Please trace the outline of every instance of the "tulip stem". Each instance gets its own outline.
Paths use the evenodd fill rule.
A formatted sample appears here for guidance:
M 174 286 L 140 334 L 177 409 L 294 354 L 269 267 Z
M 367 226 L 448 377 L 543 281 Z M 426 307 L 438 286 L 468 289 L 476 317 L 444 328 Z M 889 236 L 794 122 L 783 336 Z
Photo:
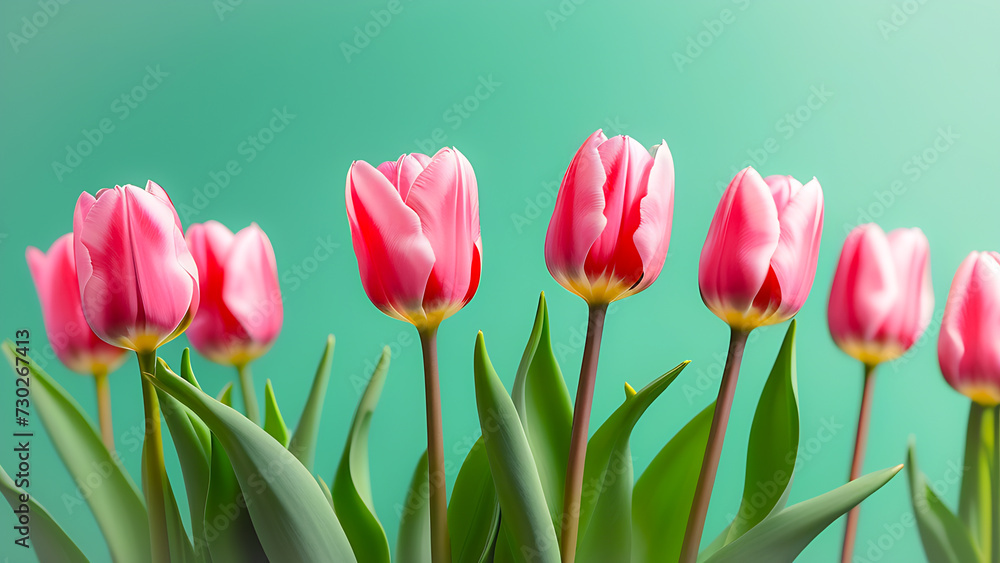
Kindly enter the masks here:
M 571 438 L 564 493 L 560 540 L 562 559 L 564 563 L 574 562 L 578 539 L 582 489 L 589 432 L 589 425 L 603 329 L 608 304 L 595 304 L 590 306 L 588 318 L 588 326 L 584 348 L 580 374 L 573 414 Z
M 247 418 L 259 426 L 260 424 L 260 416 L 258 403 L 253 382 L 252 373 L 248 363 L 236 365 L 238 377 L 243 398 L 246 415 Z
M 425 389 L 427 436 L 428 478 L 428 494 L 430 513 L 431 557 L 433 563 L 451 563 L 451 550 L 449 533 L 447 523 L 447 504 L 442 419 L 436 340 L 437 327 L 419 330 L 422 349 L 425 380 Z
M 871 407 L 874 390 L 875 371 L 878 364 L 864 364 L 864 382 L 854 451 L 849 476 L 849 482 L 861 476 L 866 449 L 871 412 Z M 848 514 L 842 552 L 842 563 L 851 563 L 856 540 L 860 508 L 856 505 Z
M 991 481 L 992 485 L 991 504 L 991 522 L 992 528 L 991 557 L 992 563 L 1000 563 L 1000 405 L 992 407 L 993 429 L 993 457 L 991 465 Z
M 98 417 L 99 425 L 102 441 L 109 453 L 114 453 L 115 449 L 112 416 L 110 392 L 108 381 L 108 369 L 102 366 L 94 367 L 92 374 L 94 378 L 97 401 Z
M 151 539 L 152 563 L 167 563 L 171 561 L 166 519 L 164 487 L 165 475 L 164 456 L 160 420 L 160 411 L 155 387 L 143 374 L 155 375 L 156 353 L 152 352 L 137 352 L 142 384 L 145 424 L 145 435 L 142 453 L 143 479 Z
M 728 353 L 701 469 L 686 529 L 681 552 L 680 563 L 696 563 L 709 505 L 723 447 L 726 429 L 735 393 L 741 361 L 750 331 L 732 328 Z
M 963 465 L 962 481 L 960 490 L 958 514 L 962 522 L 972 533 L 977 543 L 984 552 L 987 547 L 986 542 L 990 532 L 987 526 L 983 528 L 978 496 L 977 496 L 980 480 L 980 457 L 982 449 L 984 414 L 987 410 L 978 403 L 971 401 L 970 406 Z

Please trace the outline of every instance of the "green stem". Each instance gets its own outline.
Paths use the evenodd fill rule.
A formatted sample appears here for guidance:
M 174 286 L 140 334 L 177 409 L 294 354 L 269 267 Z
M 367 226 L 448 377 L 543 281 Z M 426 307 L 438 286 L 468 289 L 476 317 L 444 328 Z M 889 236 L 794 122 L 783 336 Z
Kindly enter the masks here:
M 981 547 L 985 547 L 981 541 L 983 539 L 980 530 L 978 498 L 978 491 L 980 484 L 980 458 L 982 446 L 982 432 L 984 407 L 972 400 L 970 405 L 966 438 L 962 479 L 961 483 L 958 513 L 961 520 L 977 540 Z
M 260 424 L 260 413 L 251 371 L 248 363 L 244 363 L 236 366 L 240 386 L 244 402 L 246 417 L 259 426 Z
M 725 434 L 736 388 L 741 360 L 746 344 L 749 332 L 733 328 L 731 334 L 731 339 L 725 368 L 723 374 L 704 457 L 682 545 L 680 563 L 696 563 L 709 505 L 723 447 Z
M 93 374 L 97 399 L 98 418 L 100 431 L 102 440 L 109 453 L 114 454 L 115 450 L 111 405 L 110 391 L 108 381 L 108 373 L 107 368 L 101 367 L 94 367 Z
M 430 514 L 431 558 L 433 563 L 451 563 L 451 550 L 449 533 L 447 523 L 447 500 L 444 457 L 443 430 L 436 341 L 437 327 L 419 331 L 422 348 L 425 377 L 425 389 L 427 436 L 428 476 L 428 495 Z
M 993 457 L 991 465 L 991 480 L 992 486 L 991 505 L 992 527 L 991 558 L 993 563 L 1000 563 L 1000 405 L 993 407 Z
M 579 522 L 589 426 L 600 348 L 607 308 L 607 304 L 590 305 L 588 320 L 588 328 L 584 348 L 580 375 L 573 414 L 570 446 L 563 502 L 563 517 L 561 523 L 560 544 L 563 563 L 572 563 L 575 558 L 579 529 Z
M 866 449 L 870 420 L 872 399 L 874 390 L 875 372 L 877 365 L 864 364 L 864 379 L 862 396 L 854 450 L 849 477 L 850 482 L 861 476 Z M 842 552 L 842 563 L 851 563 L 856 540 L 859 516 L 859 507 L 855 506 L 848 514 Z
M 145 424 L 145 436 L 142 453 L 143 479 L 150 531 L 152 552 L 152 563 L 171 563 L 169 540 L 166 519 L 164 485 L 165 475 L 164 458 L 160 420 L 160 411 L 155 387 L 142 374 L 155 374 L 156 354 L 155 350 L 150 352 L 137 352 L 142 384 Z

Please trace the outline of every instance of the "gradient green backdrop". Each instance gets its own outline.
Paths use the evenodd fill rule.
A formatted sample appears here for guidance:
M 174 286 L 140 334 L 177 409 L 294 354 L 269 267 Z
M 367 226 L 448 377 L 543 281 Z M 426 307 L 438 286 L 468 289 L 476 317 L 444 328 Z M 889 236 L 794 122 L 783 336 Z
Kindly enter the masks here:
M 948 468 L 960 463 L 968 402 L 942 383 L 934 354 L 937 326 L 953 271 L 970 250 L 998 248 L 997 191 L 992 172 L 997 144 L 1000 44 L 995 34 L 1000 8 L 988 1 L 774 2 L 731 0 L 691 3 L 548 0 L 487 5 L 470 2 L 259 2 L 231 0 L 162 3 L 68 1 L 44 16 L 44 1 L 11 0 L 0 3 L 2 81 L 2 206 L 0 223 L 4 302 L 0 338 L 30 328 L 36 356 L 47 347 L 40 311 L 23 255 L 28 244 L 45 248 L 69 229 L 78 193 L 152 178 L 167 189 L 187 223 L 216 218 L 235 230 L 255 221 L 269 234 L 276 251 L 285 302 L 285 327 L 272 352 L 255 364 L 258 387 L 271 378 L 289 424 L 296 422 L 327 332 L 338 337 L 317 462 L 318 471 L 331 478 L 365 376 L 383 344 L 393 347 L 392 368 L 370 435 L 375 505 L 393 544 L 404 490 L 425 441 L 419 347 L 413 329 L 376 311 L 361 289 L 344 210 L 344 177 L 353 158 L 378 163 L 407 152 L 457 145 L 475 166 L 480 192 L 484 254 L 482 283 L 474 300 L 440 329 L 448 487 L 478 431 L 471 370 L 474 336 L 482 329 L 495 364 L 508 386 L 525 343 L 539 291 L 548 293 L 556 349 L 572 393 L 575 389 L 585 317 L 584 303 L 552 282 L 543 260 L 543 241 L 558 182 L 576 148 L 596 128 L 632 136 L 647 146 L 666 139 L 676 163 L 676 204 L 671 247 L 663 273 L 650 289 L 615 306 L 607 324 L 592 429 L 621 402 L 623 382 L 639 387 L 685 358 L 693 364 L 641 420 L 631 443 L 637 469 L 643 468 L 672 434 L 715 395 L 728 329 L 702 305 L 697 288 L 697 260 L 721 188 L 746 161 L 765 173 L 820 178 L 826 197 L 826 223 L 815 287 L 800 315 L 799 364 L 803 463 L 793 485 L 792 503 L 832 489 L 846 480 L 861 385 L 861 366 L 838 351 L 827 334 L 825 310 L 831 276 L 847 228 L 874 219 L 887 228 L 921 226 L 930 239 L 937 307 L 933 326 L 912 355 L 879 371 L 866 472 L 901 463 L 908 437 L 916 435 L 923 467 L 951 504 L 959 488 Z M 710 539 L 739 505 L 749 420 L 786 326 L 760 330 L 745 359 L 706 533 Z M 31 490 L 95 562 L 108 559 L 99 531 L 35 417 Z M 911 510 L 903 474 L 863 504 L 858 561 L 923 561 L 916 528 L 906 527 L 898 538 L 884 535 Z M 139 430 L 142 408 L 134 358 L 111 378 L 118 443 Z M 0 377 L 0 463 L 12 467 L 13 384 Z M 48 369 L 91 413 L 95 406 L 91 382 L 50 360 Z M 841 520 L 808 547 L 801 561 L 835 561 L 843 529 Z M 234 374 L 197 357 L 196 372 L 207 389 L 219 389 Z M 15 562 L 34 560 L 11 543 L 13 519 L 3 508 L 0 554 Z M 77 163 L 66 149 L 96 137 L 102 123 L 109 132 Z M 120 446 L 129 472 L 138 476 L 139 450 Z M 183 337 L 161 350 L 174 363 L 187 341 Z M 177 460 L 168 442 L 168 470 L 181 492 Z M 229 166 L 229 184 L 218 190 L 208 184 Z M 886 550 L 864 554 L 880 537 Z M 275 110 L 295 116 L 272 122 Z

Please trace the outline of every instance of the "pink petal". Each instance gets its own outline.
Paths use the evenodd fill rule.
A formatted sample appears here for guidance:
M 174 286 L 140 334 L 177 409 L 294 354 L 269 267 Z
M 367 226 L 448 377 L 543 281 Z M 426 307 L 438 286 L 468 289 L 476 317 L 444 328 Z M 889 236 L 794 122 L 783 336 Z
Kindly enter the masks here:
M 961 390 L 970 385 L 987 386 L 1000 389 L 1000 336 L 1000 254 L 993 252 L 973 252 L 963 261 L 955 275 L 948 298 L 939 335 L 938 352 L 940 367 L 946 379 L 955 388 Z
M 899 287 L 896 305 L 879 334 L 883 340 L 896 342 L 906 351 L 922 334 L 929 324 L 933 313 L 934 299 L 931 281 L 929 245 L 926 237 L 920 229 L 897 229 L 888 234 L 888 241 Z
M 873 223 L 857 227 L 851 231 L 844 244 L 832 284 L 828 310 L 829 327 L 834 340 L 841 345 L 873 342 L 876 335 L 897 306 L 899 294 L 897 277 L 890 244 L 882 229 Z
M 654 159 L 640 205 L 640 222 L 633 235 L 634 244 L 642 262 L 642 279 L 638 286 L 634 288 L 633 293 L 649 287 L 658 276 L 664 264 L 670 240 L 674 202 L 674 166 L 671 154 L 665 140 L 656 147 Z
M 277 337 L 283 323 L 283 309 L 275 257 L 272 245 L 266 234 L 255 223 L 237 233 L 230 252 L 226 260 L 226 275 L 223 281 L 222 297 L 224 302 L 252 340 L 263 347 L 269 346 Z
M 763 178 L 771 190 L 779 215 L 798 192 L 802 188 L 802 184 L 793 177 L 786 175 L 773 175 Z
M 227 308 L 223 299 L 223 285 L 226 275 L 224 265 L 232 247 L 235 236 L 228 228 L 216 221 L 209 221 L 203 224 L 193 224 L 188 229 L 186 241 L 196 264 L 199 275 L 199 308 L 186 332 L 191 344 L 203 355 L 221 363 L 228 363 L 231 352 L 233 338 L 246 340 L 246 335 L 240 323 Z
M 181 222 L 171 199 L 164 189 L 156 183 L 148 179 L 145 191 L 156 197 L 168 205 L 173 213 L 173 214 L 177 228 L 183 232 L 183 228 Z
M 780 238 L 770 262 L 781 288 L 781 305 L 772 322 L 779 322 L 793 316 L 803 305 L 811 289 L 815 276 L 818 259 L 823 220 L 823 194 L 818 182 L 815 178 L 795 192 L 783 208 L 779 207 Z
M 751 166 L 737 174 L 725 192 L 712 220 L 699 262 L 699 285 L 703 299 L 710 309 L 718 315 L 731 311 L 744 314 L 749 311 L 771 268 L 770 260 L 778 245 L 780 234 L 780 226 L 774 200 L 766 183 Z

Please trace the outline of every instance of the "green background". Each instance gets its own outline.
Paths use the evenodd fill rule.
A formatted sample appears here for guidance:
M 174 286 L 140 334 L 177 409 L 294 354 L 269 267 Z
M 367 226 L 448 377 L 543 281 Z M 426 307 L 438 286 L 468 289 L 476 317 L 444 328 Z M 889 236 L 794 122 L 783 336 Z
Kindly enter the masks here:
M 727 327 L 701 304 L 697 284 L 698 255 L 721 189 L 748 158 L 763 173 L 820 178 L 826 198 L 826 221 L 815 287 L 798 317 L 802 466 L 793 485 L 792 502 L 833 489 L 846 479 L 861 386 L 861 367 L 834 347 L 826 329 L 825 310 L 830 281 L 847 228 L 872 219 L 886 228 L 921 226 L 930 239 L 937 308 L 933 325 L 913 354 L 879 371 L 866 472 L 901 463 L 908 437 L 917 435 L 923 468 L 953 505 L 959 489 L 948 468 L 961 463 L 967 401 L 942 382 L 935 357 L 937 326 L 953 271 L 970 250 L 997 248 L 999 194 L 992 173 L 1000 121 L 996 3 L 983 1 L 701 2 L 520 1 L 491 5 L 469 2 L 212 2 L 149 3 L 69 1 L 29 38 L 22 29 L 43 8 L 34 0 L 0 2 L 0 44 L 3 202 L 0 211 L 3 305 L 0 337 L 29 327 L 36 356 L 46 348 L 40 311 L 23 255 L 28 244 L 45 248 L 71 227 L 72 210 L 79 192 L 154 179 L 170 193 L 186 224 L 216 218 L 235 230 L 256 220 L 274 243 L 285 301 L 285 326 L 272 352 L 255 364 L 258 387 L 271 378 L 290 425 L 296 422 L 327 332 L 338 337 L 316 465 L 330 479 L 363 381 L 383 344 L 393 346 L 394 362 L 370 435 L 376 508 L 394 545 L 398 508 L 424 440 L 420 353 L 412 327 L 378 313 L 362 291 L 344 212 L 344 178 L 353 158 L 377 162 L 446 144 L 459 147 L 474 165 L 480 189 L 484 254 L 482 284 L 473 302 L 441 327 L 440 348 L 449 486 L 478 431 L 471 370 L 474 336 L 483 330 L 495 365 L 509 386 L 529 331 L 539 290 L 549 297 L 555 346 L 571 391 L 575 390 L 586 308 L 548 276 L 542 243 L 557 184 L 578 145 L 595 129 L 628 134 L 648 146 L 666 139 L 676 163 L 676 203 L 672 242 L 665 268 L 653 287 L 616 305 L 607 322 L 592 429 L 620 403 L 625 380 L 638 387 L 686 358 L 693 364 L 640 421 L 631 445 L 637 468 L 643 468 L 672 434 L 713 398 L 727 342 Z M 747 352 L 706 532 L 710 540 L 739 505 L 749 420 L 785 326 L 761 330 Z M 108 556 L 88 508 L 72 502 L 75 489 L 35 418 L 31 490 L 96 562 Z M 863 505 L 858 556 L 883 536 L 879 561 L 923 561 L 916 528 L 906 527 L 898 538 L 884 535 L 910 512 L 906 480 L 902 475 Z M 111 378 L 118 443 L 141 427 L 140 390 L 134 358 Z M 13 384 L 5 377 L 0 384 L 0 463 L 12 467 Z M 114 128 L 77 166 L 58 175 L 53 166 L 106 118 Z M 95 405 L 91 382 L 51 361 L 48 369 L 93 414 Z M 837 561 L 843 521 L 816 539 L 800 560 Z M 295 116 L 252 160 L 244 142 L 268 126 L 275 109 Z M 197 357 L 196 373 L 214 391 L 234 374 Z M 1 517 L 0 552 L 15 562 L 32 560 L 12 543 L 11 516 Z M 207 186 L 232 160 L 240 168 L 223 189 Z M 150 91 L 141 86 L 148 67 L 167 73 Z M 139 451 L 121 447 L 127 468 L 138 476 Z M 182 337 L 161 351 L 174 364 L 186 341 Z M 180 472 L 168 443 L 168 469 L 179 490 Z M 142 100 L 130 107 L 120 98 L 137 88 Z

